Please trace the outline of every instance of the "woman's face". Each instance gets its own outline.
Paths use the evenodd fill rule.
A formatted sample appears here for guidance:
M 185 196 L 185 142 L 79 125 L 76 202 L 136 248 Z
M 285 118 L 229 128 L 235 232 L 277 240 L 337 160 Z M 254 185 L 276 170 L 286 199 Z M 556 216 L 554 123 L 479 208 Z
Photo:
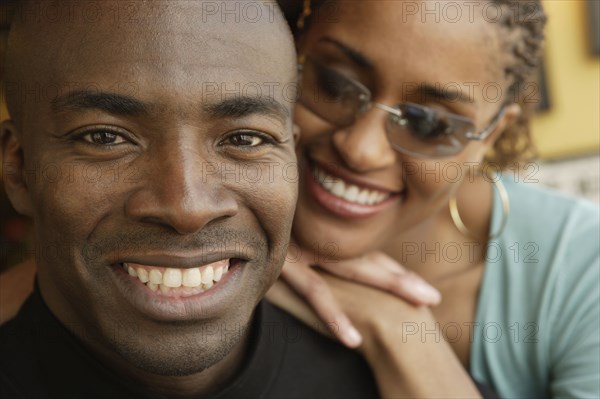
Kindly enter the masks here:
M 444 2 L 438 2 L 438 13 L 425 13 L 434 6 L 409 2 L 421 8 L 407 10 L 403 2 L 354 1 L 350 2 L 330 2 L 314 13 L 308 29 L 299 39 L 298 52 L 317 65 L 316 80 L 335 81 L 339 75 L 358 81 L 370 90 L 373 101 L 391 106 L 409 102 L 448 112 L 471 119 L 477 132 L 488 127 L 500 110 L 505 99 L 498 90 L 505 91 L 509 83 L 503 72 L 506 60 L 495 25 L 482 18 L 482 8 L 461 9 L 463 17 L 456 21 L 456 11 L 443 10 Z M 421 158 L 397 152 L 390 144 L 386 132 L 386 123 L 390 114 L 380 108 L 372 107 L 358 115 L 352 124 L 341 127 L 316 114 L 321 109 L 316 99 L 311 110 L 302 102 L 297 105 L 295 117 L 301 131 L 298 155 L 303 168 L 299 199 L 294 225 L 294 238 L 299 244 L 319 252 L 320 256 L 342 258 L 357 256 L 389 245 L 395 237 L 418 224 L 442 215 L 446 211 L 449 198 L 468 175 L 478 169 L 485 153 L 511 117 L 511 112 L 504 113 L 493 134 L 483 141 L 469 141 L 460 153 L 442 158 Z

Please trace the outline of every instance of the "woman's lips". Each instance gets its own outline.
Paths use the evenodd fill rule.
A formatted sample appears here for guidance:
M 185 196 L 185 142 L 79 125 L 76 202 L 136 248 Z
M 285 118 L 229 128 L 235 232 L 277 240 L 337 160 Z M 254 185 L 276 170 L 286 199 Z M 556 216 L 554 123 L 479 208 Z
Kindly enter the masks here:
M 305 179 L 308 191 L 318 204 L 330 212 L 338 216 L 349 219 L 361 219 L 373 216 L 385 210 L 402 199 L 403 194 L 386 190 L 374 189 L 373 185 L 367 186 L 346 180 L 338 174 L 333 174 L 330 169 L 326 169 L 314 163 L 309 162 L 307 171 L 305 174 Z
M 372 179 L 367 179 L 361 176 L 358 176 L 347 170 L 332 163 L 320 161 L 307 157 L 307 161 L 313 169 L 316 167 L 332 177 L 342 180 L 348 184 L 353 184 L 359 187 L 375 191 L 392 194 L 398 194 L 401 192 L 400 188 L 390 187 Z

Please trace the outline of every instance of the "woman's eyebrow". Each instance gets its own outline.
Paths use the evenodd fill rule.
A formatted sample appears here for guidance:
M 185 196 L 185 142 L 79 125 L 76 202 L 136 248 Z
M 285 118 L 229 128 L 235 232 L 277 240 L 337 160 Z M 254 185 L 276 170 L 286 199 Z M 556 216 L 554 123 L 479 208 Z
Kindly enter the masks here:
M 319 40 L 319 42 L 329 43 L 334 45 L 346 55 L 350 59 L 355 63 L 360 66 L 364 68 L 370 69 L 374 69 L 374 64 L 364 55 L 360 51 L 356 50 L 345 44 L 336 39 L 332 38 L 327 35 Z
M 460 90 L 456 90 L 451 88 L 440 88 L 433 85 L 426 84 L 422 84 L 418 86 L 417 92 L 423 95 L 450 102 L 473 103 L 474 99 L 467 93 Z M 369 69 L 374 69 L 374 64 L 363 54 L 359 51 L 336 39 L 329 36 L 325 36 L 318 41 L 321 42 L 331 44 L 337 48 L 352 61 L 359 66 Z
M 474 99 L 467 93 L 461 90 L 446 87 L 442 88 L 433 85 L 427 84 L 419 84 L 418 87 L 417 92 L 423 95 L 431 97 L 448 102 L 474 103 Z

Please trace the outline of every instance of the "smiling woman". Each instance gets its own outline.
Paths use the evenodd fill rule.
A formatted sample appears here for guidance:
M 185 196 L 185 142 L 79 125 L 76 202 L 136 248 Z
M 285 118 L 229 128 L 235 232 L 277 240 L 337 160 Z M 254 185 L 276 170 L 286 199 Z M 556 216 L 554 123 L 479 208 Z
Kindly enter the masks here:
M 599 211 L 594 205 L 520 182 L 522 177 L 502 170 L 533 155 L 528 123 L 532 107 L 524 91 L 535 78 L 543 41 L 545 17 L 540 1 L 490 0 L 470 3 L 417 1 L 411 2 L 357 2 L 300 0 L 288 15 L 294 25 L 301 69 L 301 96 L 294 116 L 302 135 L 297 151 L 302 171 L 292 237 L 304 254 L 287 263 L 282 273 L 283 281 L 270 292 L 272 300 L 312 324 L 319 318 L 330 326 L 331 333 L 349 346 L 358 347 L 372 366 L 385 397 L 476 397 L 467 373 L 494 388 L 501 397 L 596 397 L 600 395 L 600 308 Z M 414 303 L 438 306 L 415 308 Z M 457 13 L 447 13 L 449 3 Z M 419 276 L 438 290 L 430 289 Z

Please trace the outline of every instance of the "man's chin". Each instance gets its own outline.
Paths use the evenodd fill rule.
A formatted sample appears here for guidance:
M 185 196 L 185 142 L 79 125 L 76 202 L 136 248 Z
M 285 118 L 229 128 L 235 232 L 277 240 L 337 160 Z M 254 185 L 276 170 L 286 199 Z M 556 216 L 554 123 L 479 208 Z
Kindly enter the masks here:
M 156 339 L 149 344 L 129 341 L 113 342 L 114 350 L 129 363 L 148 373 L 163 376 L 187 376 L 199 373 L 224 360 L 241 342 L 242 334 L 235 334 L 217 334 L 213 337 L 195 335 L 191 337 L 182 337 L 175 342 Z

